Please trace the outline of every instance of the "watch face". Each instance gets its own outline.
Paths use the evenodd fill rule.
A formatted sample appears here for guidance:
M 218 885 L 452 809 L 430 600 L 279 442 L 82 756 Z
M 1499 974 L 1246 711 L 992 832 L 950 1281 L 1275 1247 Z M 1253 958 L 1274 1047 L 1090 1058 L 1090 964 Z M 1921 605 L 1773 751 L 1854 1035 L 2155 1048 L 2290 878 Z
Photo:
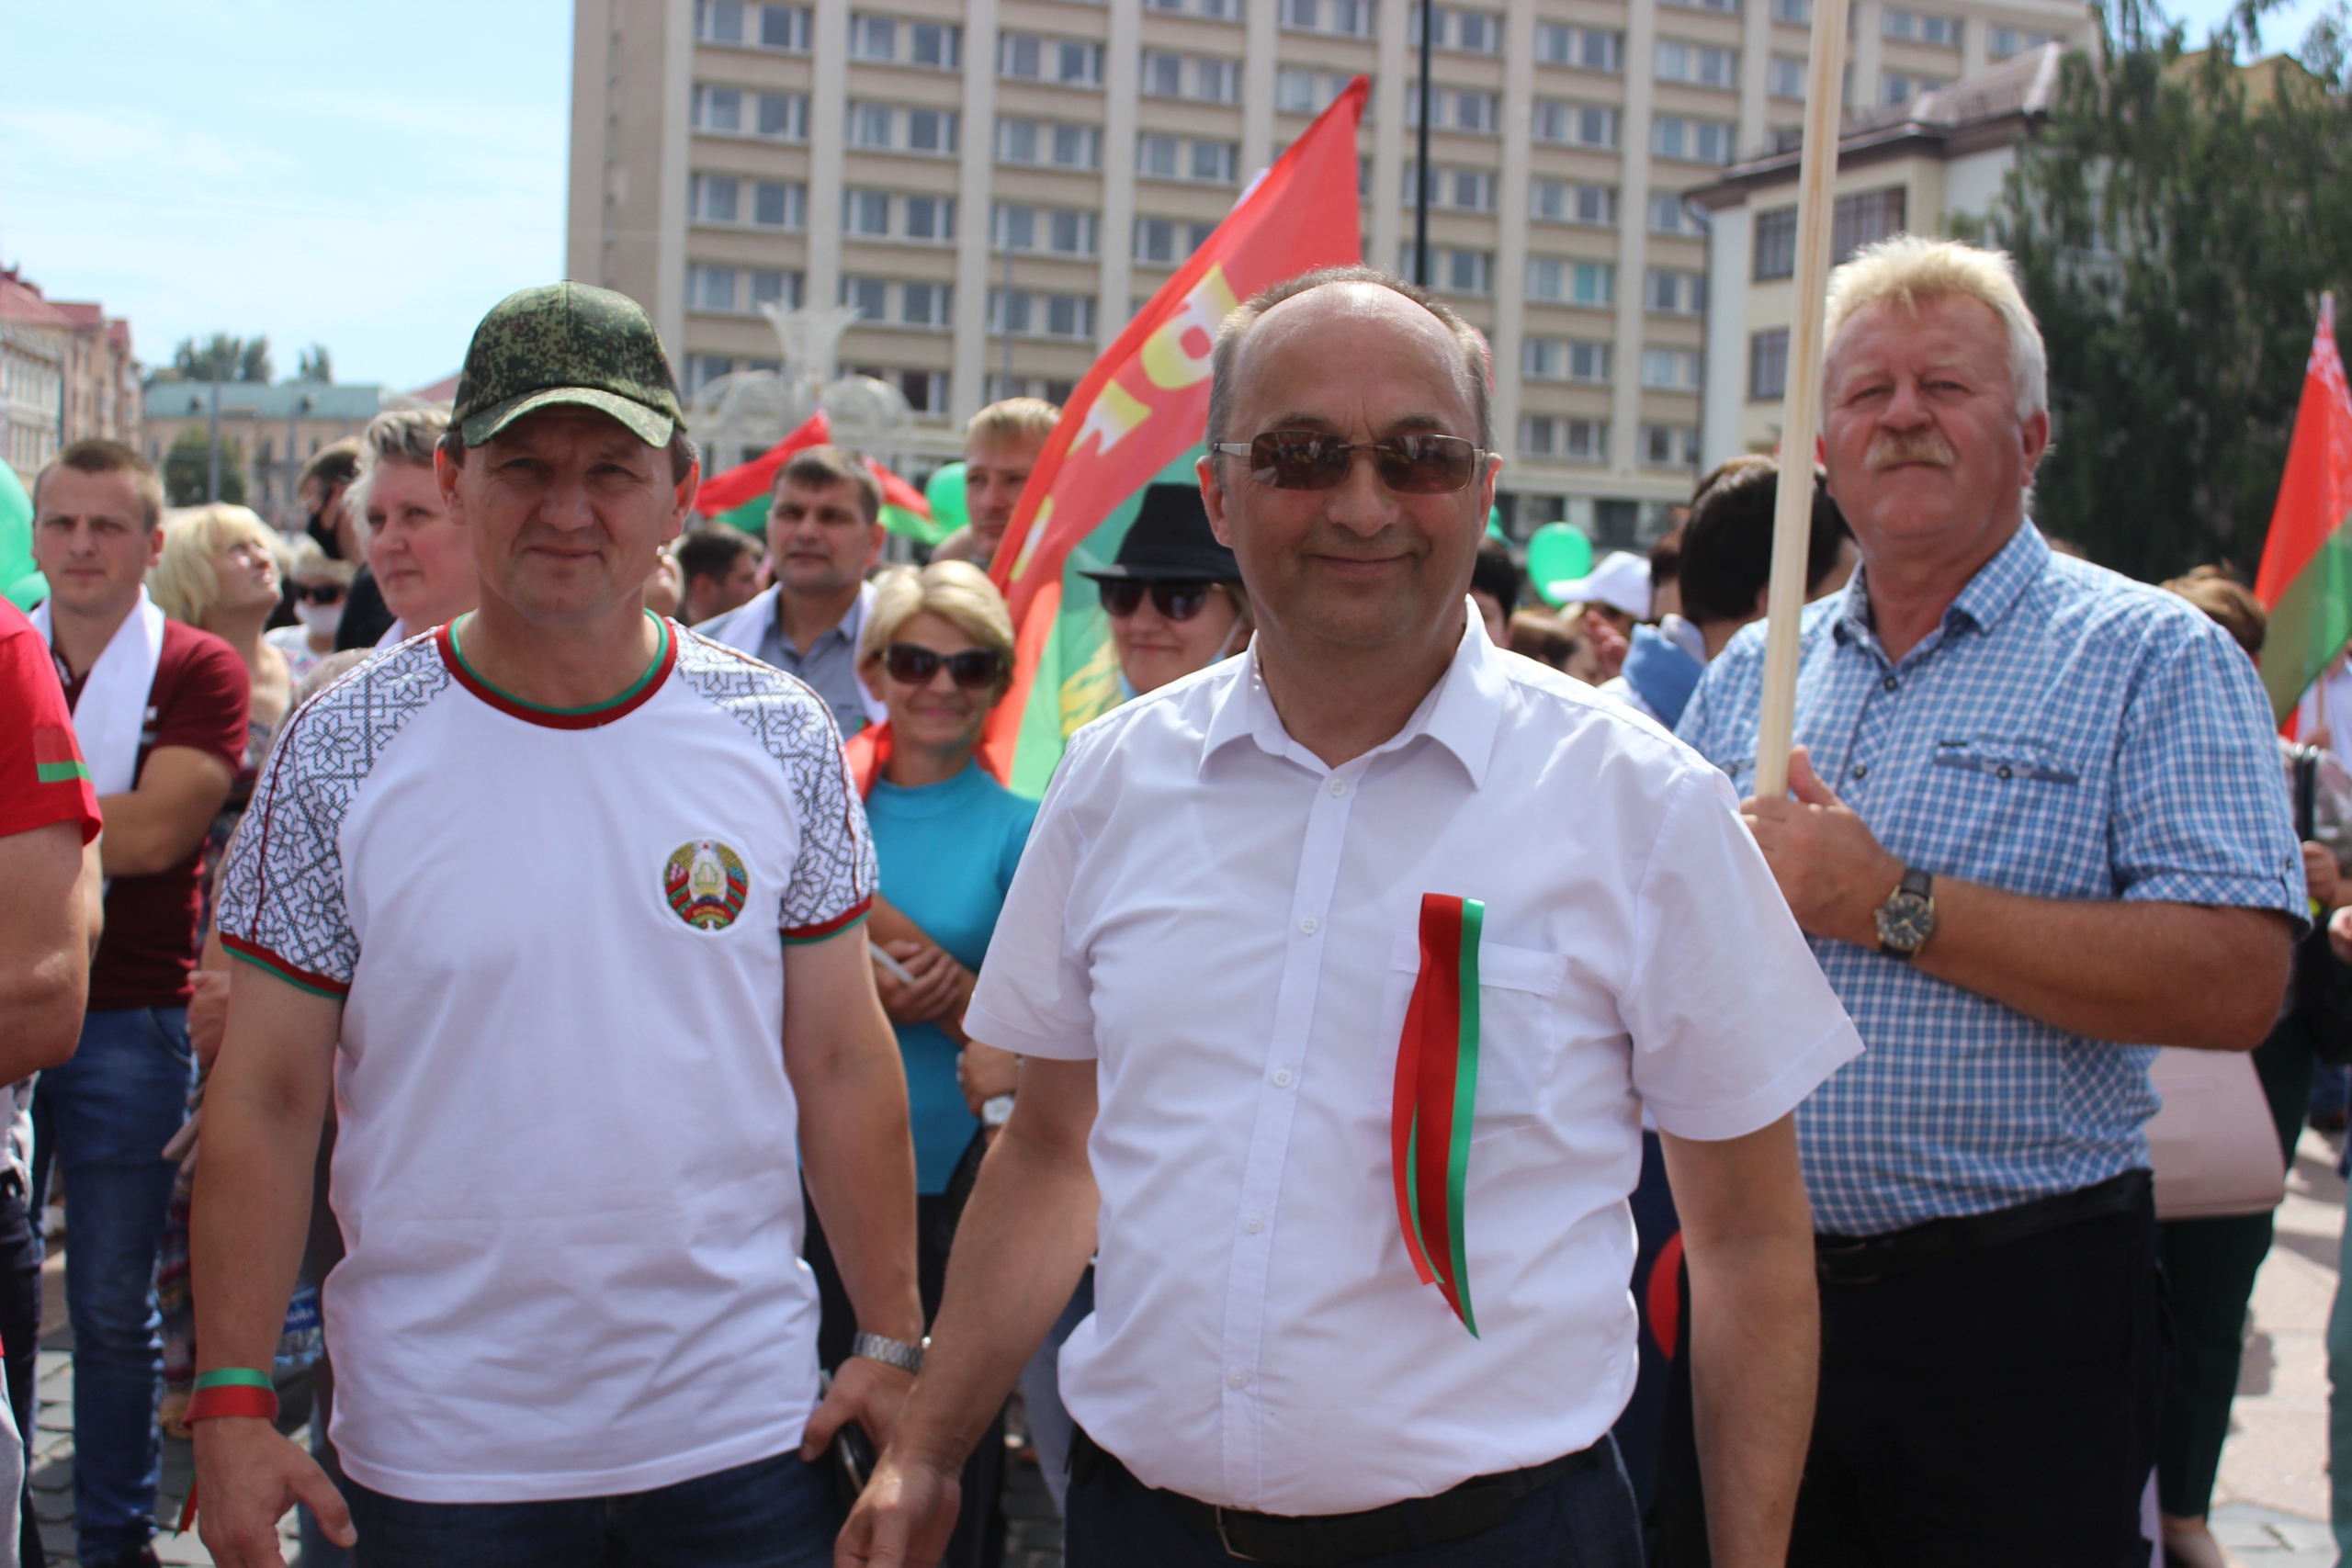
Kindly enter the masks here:
M 1906 954 L 1915 953 L 1928 938 L 1934 928 L 1934 912 L 1931 898 L 1905 890 L 1897 890 L 1876 912 L 1876 927 L 1883 946 Z

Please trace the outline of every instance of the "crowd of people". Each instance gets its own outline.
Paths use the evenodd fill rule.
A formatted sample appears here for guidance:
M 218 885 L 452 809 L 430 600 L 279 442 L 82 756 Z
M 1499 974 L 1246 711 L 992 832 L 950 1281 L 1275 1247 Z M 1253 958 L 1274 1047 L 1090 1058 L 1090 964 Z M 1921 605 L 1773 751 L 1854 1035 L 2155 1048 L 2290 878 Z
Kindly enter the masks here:
M 1834 276 L 1789 799 L 1754 795 L 1777 459 L 1744 456 L 1706 475 L 1663 539 L 1534 586 L 1487 525 L 1497 480 L 1483 339 L 1441 301 L 1372 268 L 1331 268 L 1267 289 L 1220 328 L 1199 483 L 1149 485 L 1111 561 L 1091 567 L 1123 700 L 1075 734 L 1042 804 L 1009 791 L 983 741 L 1014 680 L 1018 634 L 989 569 L 1060 411 L 1017 397 L 967 426 L 967 528 L 894 562 L 877 479 L 858 454 L 807 447 L 777 468 L 763 538 L 693 515 L 701 463 L 651 322 L 626 298 L 574 283 L 523 291 L 483 318 L 450 407 L 391 411 L 309 463 L 296 536 L 228 504 L 166 513 L 153 466 L 110 441 L 67 446 L 33 488 L 46 604 L 1 617 L 0 1073 L 16 1108 L 0 1188 L 0 1338 L 16 1428 L 30 1434 L 44 1197 L 66 1195 L 78 1554 L 89 1566 L 151 1562 L 163 1432 L 195 1434 L 198 1527 L 218 1562 L 276 1565 L 278 1519 L 300 1507 L 303 1564 L 995 1564 L 1012 1397 L 1079 1564 L 1839 1564 L 2222 1562 L 2205 1525 L 2267 1215 L 2160 1217 L 2144 1139 L 2154 1046 L 2251 1052 L 2289 1156 L 2315 1066 L 2352 1048 L 2327 919 L 2347 883 L 2352 784 L 2332 756 L 2277 741 L 2255 670 L 2262 611 L 2224 570 L 2138 585 L 2053 547 L 2025 514 L 2049 423 L 2041 339 L 2001 257 L 1906 237 L 1867 249 Z M 278 1434 L 277 1391 L 300 1375 L 315 1394 L 307 1453 Z M 24 1498 L 20 1444 L 0 1441 L 0 1496 Z M 26 1506 L 5 1538 L 43 1561 Z

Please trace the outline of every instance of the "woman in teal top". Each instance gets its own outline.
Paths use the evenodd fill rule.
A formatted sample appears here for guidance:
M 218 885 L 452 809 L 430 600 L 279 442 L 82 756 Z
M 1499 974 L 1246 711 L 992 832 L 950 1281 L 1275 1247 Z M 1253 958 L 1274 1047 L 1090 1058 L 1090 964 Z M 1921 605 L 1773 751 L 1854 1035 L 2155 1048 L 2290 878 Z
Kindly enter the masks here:
M 860 644 L 859 672 L 889 711 L 887 729 L 854 749 L 853 770 L 872 776 L 865 797 L 881 876 L 875 936 L 912 981 L 901 981 L 877 964 L 877 982 L 896 1026 L 908 1079 L 919 1193 L 928 1203 L 940 1198 L 979 1123 L 958 1079 L 962 1013 L 1035 816 L 1035 804 L 1012 795 L 974 761 L 981 730 L 1010 682 L 1013 635 L 1001 596 L 985 575 L 965 562 L 941 562 L 921 570 L 901 569 L 880 577 Z

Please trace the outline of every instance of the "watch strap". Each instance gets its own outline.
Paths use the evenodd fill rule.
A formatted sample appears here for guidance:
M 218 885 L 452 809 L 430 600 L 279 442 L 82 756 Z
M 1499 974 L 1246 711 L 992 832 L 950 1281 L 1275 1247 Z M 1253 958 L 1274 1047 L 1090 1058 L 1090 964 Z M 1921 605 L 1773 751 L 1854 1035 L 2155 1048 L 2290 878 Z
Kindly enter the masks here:
M 928 1337 L 918 1345 L 861 1331 L 855 1337 L 851 1352 L 853 1356 L 873 1359 L 914 1374 L 920 1373 L 928 1344 Z
M 1906 867 L 1899 886 L 1901 890 L 1932 899 L 1933 872 L 1915 867 Z

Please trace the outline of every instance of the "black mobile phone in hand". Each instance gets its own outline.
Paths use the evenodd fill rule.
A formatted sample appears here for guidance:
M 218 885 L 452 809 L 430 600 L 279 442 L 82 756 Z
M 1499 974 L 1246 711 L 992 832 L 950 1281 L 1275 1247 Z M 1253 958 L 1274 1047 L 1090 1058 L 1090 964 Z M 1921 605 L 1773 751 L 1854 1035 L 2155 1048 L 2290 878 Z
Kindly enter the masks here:
M 854 1506 L 874 1472 L 876 1457 L 872 1441 L 861 1425 L 854 1419 L 844 1423 L 837 1431 L 829 1450 L 835 1489 L 845 1513 Z

